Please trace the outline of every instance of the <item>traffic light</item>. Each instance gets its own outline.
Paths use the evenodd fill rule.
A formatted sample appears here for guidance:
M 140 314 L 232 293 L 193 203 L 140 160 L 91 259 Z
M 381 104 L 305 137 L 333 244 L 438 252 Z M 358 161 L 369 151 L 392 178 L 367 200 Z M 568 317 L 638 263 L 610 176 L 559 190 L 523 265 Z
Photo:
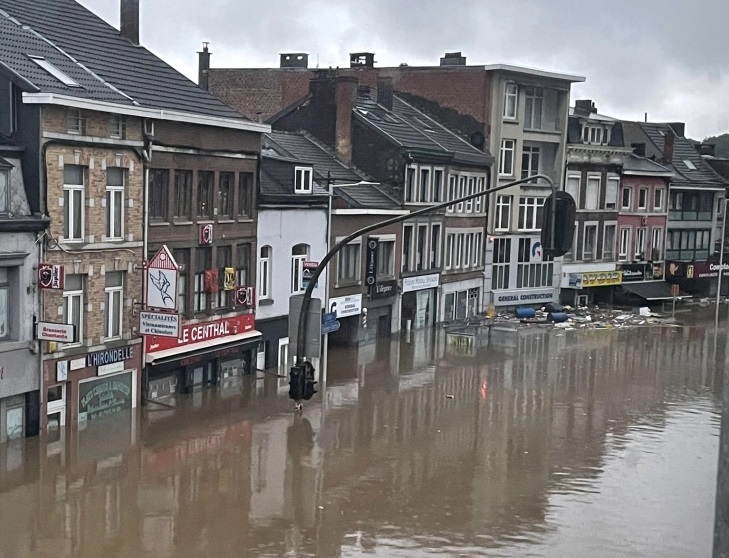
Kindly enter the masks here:
M 304 390 L 306 373 L 303 365 L 293 365 L 290 371 L 289 387 L 289 398 L 297 402 L 301 401 L 304 397 Z
M 576 208 L 575 201 L 569 193 L 563 192 L 557 192 L 546 199 L 543 207 L 541 229 L 541 240 L 543 256 L 559 257 L 564 255 L 572 249 L 575 228 Z M 552 209 L 554 205 L 554 235 L 552 238 Z
M 307 361 L 304 364 L 305 371 L 305 375 L 303 391 L 303 399 L 310 400 L 317 391 L 314 386 L 318 383 L 314 378 L 315 370 L 312 364 Z

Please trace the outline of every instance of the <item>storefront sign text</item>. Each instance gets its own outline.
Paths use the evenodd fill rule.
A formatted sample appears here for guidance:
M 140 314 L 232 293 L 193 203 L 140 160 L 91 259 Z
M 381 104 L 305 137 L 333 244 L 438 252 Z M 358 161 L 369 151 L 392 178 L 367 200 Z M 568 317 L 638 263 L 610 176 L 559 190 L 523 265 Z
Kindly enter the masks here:
M 176 314 L 156 312 L 148 312 L 144 311 L 140 313 L 140 335 L 154 335 L 158 336 L 178 338 L 180 334 L 180 315 Z
M 76 328 L 74 325 L 66 324 L 61 324 L 45 322 L 38 322 L 36 326 L 36 337 L 40 340 L 52 341 L 66 343 L 72 343 L 77 341 L 76 336 Z
M 131 408 L 133 396 L 132 389 L 132 371 L 112 377 L 79 383 L 79 420 L 87 420 L 115 414 L 123 410 Z
M 440 274 L 433 274 L 429 275 L 403 278 L 402 282 L 403 286 L 403 292 L 408 292 L 433 288 L 437 287 L 439 283 Z
M 590 272 L 582 274 L 582 281 L 583 287 L 589 287 L 612 286 L 622 284 L 623 271 L 608 271 L 606 272 Z
M 130 346 L 87 354 L 87 367 L 106 365 L 124 361 L 133 358 L 133 347 Z
M 329 302 L 329 311 L 335 313 L 337 318 L 342 318 L 361 314 L 362 310 L 362 294 L 358 294 L 339 297 L 331 298 Z
M 391 281 L 378 282 L 374 286 L 370 288 L 370 297 L 374 299 L 383 298 L 389 297 L 395 295 L 396 291 L 396 280 L 389 280 Z
M 531 304 L 536 304 L 550 302 L 556 300 L 556 296 L 555 289 L 548 289 L 536 291 L 534 290 L 519 290 L 495 292 L 494 297 L 495 304 L 500 305 Z
M 150 335 L 144 336 L 146 352 L 152 352 L 208 341 L 219 338 L 249 332 L 255 330 L 255 314 L 244 314 L 233 317 L 186 325 L 182 326 L 179 338 L 166 337 Z

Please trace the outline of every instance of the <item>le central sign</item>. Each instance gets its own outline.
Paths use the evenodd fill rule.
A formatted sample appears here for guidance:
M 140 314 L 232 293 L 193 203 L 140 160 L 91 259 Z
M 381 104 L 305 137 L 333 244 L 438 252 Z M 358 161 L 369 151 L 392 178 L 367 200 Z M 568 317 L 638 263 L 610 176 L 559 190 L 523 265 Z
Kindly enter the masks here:
M 145 336 L 145 346 L 146 352 L 154 352 L 207 341 L 219 338 L 248 332 L 255 329 L 255 319 L 253 314 L 246 314 L 237 316 L 192 324 L 182 325 L 179 338 L 174 338 L 154 336 Z

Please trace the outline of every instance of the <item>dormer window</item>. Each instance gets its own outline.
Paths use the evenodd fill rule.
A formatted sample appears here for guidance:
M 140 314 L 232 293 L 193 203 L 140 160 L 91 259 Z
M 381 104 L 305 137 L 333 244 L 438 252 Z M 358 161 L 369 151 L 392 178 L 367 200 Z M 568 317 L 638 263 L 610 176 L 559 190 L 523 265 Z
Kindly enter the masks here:
M 299 194 L 310 193 L 312 192 L 312 167 L 295 167 L 295 193 Z
M 605 131 L 599 126 L 595 126 L 585 125 L 583 128 L 583 143 L 595 145 L 602 145 L 606 137 Z
M 66 117 L 66 124 L 67 132 L 71 134 L 75 134 L 82 135 L 85 133 L 85 119 L 80 109 L 68 109 Z

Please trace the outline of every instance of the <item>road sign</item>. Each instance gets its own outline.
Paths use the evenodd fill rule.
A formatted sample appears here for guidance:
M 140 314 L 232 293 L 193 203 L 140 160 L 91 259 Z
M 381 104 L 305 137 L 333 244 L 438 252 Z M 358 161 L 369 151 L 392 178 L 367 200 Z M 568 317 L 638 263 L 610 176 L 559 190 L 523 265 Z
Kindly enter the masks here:
M 340 323 L 336 317 L 336 312 L 327 312 L 322 315 L 322 321 L 321 334 L 323 335 L 337 331 L 340 327 Z

